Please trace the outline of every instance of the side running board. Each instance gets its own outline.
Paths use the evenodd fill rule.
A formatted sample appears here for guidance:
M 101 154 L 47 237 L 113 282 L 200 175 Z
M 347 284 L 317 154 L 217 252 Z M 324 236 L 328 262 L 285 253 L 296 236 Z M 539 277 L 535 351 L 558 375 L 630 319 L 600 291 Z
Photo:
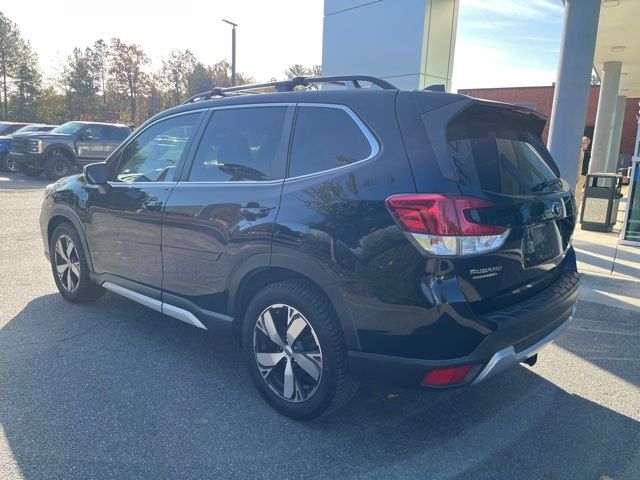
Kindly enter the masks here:
M 109 282 L 106 282 L 101 285 L 106 289 L 122 296 L 157 311 L 202 329 L 207 330 L 207 328 L 199 321 L 197 317 L 187 310 L 162 302 L 139 293 Z

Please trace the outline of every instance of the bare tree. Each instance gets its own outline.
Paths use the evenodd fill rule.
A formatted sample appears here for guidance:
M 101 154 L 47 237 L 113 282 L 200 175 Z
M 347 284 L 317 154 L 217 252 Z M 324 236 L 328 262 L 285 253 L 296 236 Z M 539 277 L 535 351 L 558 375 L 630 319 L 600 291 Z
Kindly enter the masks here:
M 132 44 L 126 44 L 117 38 L 111 40 L 111 54 L 109 62 L 109 68 L 110 82 L 115 93 L 127 99 L 129 103 L 130 113 L 129 119 L 131 123 L 136 123 L 137 115 L 137 105 L 138 97 L 146 91 L 149 84 L 149 76 L 144 68 L 149 65 L 150 61 L 148 56 L 138 45 Z

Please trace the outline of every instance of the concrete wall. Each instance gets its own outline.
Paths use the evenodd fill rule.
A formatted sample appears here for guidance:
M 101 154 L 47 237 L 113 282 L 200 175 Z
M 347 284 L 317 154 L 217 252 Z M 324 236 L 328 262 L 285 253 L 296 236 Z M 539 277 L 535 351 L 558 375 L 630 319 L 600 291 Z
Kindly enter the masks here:
M 458 0 L 325 0 L 324 11 L 322 74 L 328 75 L 365 74 L 383 78 L 402 89 L 415 89 L 434 84 L 445 84 L 450 89 L 457 22 Z

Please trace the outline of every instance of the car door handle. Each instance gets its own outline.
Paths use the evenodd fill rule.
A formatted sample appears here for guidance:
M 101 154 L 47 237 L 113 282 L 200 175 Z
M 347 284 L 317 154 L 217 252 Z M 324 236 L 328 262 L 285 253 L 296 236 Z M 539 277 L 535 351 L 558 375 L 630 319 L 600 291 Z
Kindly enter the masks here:
M 240 216 L 244 217 L 249 220 L 255 220 L 259 218 L 266 217 L 269 213 L 269 209 L 265 207 L 253 206 L 243 207 L 239 208 L 238 212 Z
M 162 209 L 164 203 L 163 201 L 151 199 L 152 200 L 147 200 L 143 201 L 143 205 L 146 210 L 153 211 L 158 211 Z

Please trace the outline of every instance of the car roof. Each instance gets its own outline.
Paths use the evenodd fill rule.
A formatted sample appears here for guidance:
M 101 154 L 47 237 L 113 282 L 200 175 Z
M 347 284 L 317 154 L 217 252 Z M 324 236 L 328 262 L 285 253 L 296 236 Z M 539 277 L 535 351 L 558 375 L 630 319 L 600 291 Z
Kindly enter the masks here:
M 381 101 L 399 95 L 412 95 L 421 105 L 423 112 L 429 106 L 436 108 L 442 105 L 469 98 L 469 97 L 459 94 L 421 90 L 407 91 L 367 88 L 343 89 L 309 90 L 286 92 L 260 93 L 219 97 L 207 100 L 202 100 L 184 104 L 174 107 L 159 113 L 150 120 L 155 120 L 170 115 L 186 111 L 205 109 L 216 107 L 252 104 L 303 103 L 327 103 L 344 105 L 348 106 L 353 103 Z
M 89 121 L 71 121 L 67 123 L 76 123 L 88 125 L 98 125 L 109 126 L 126 128 L 130 128 L 129 126 L 124 124 L 118 123 L 109 123 L 105 122 Z
M 258 93 L 252 94 L 227 96 L 183 104 L 169 109 L 159 113 L 154 119 L 185 111 L 205 109 L 216 107 L 253 104 L 277 104 L 300 103 L 332 103 L 349 105 L 356 97 L 361 100 L 367 99 L 373 102 L 377 99 L 395 97 L 399 90 L 361 89 L 334 89 L 330 90 L 311 90 L 287 92 Z

